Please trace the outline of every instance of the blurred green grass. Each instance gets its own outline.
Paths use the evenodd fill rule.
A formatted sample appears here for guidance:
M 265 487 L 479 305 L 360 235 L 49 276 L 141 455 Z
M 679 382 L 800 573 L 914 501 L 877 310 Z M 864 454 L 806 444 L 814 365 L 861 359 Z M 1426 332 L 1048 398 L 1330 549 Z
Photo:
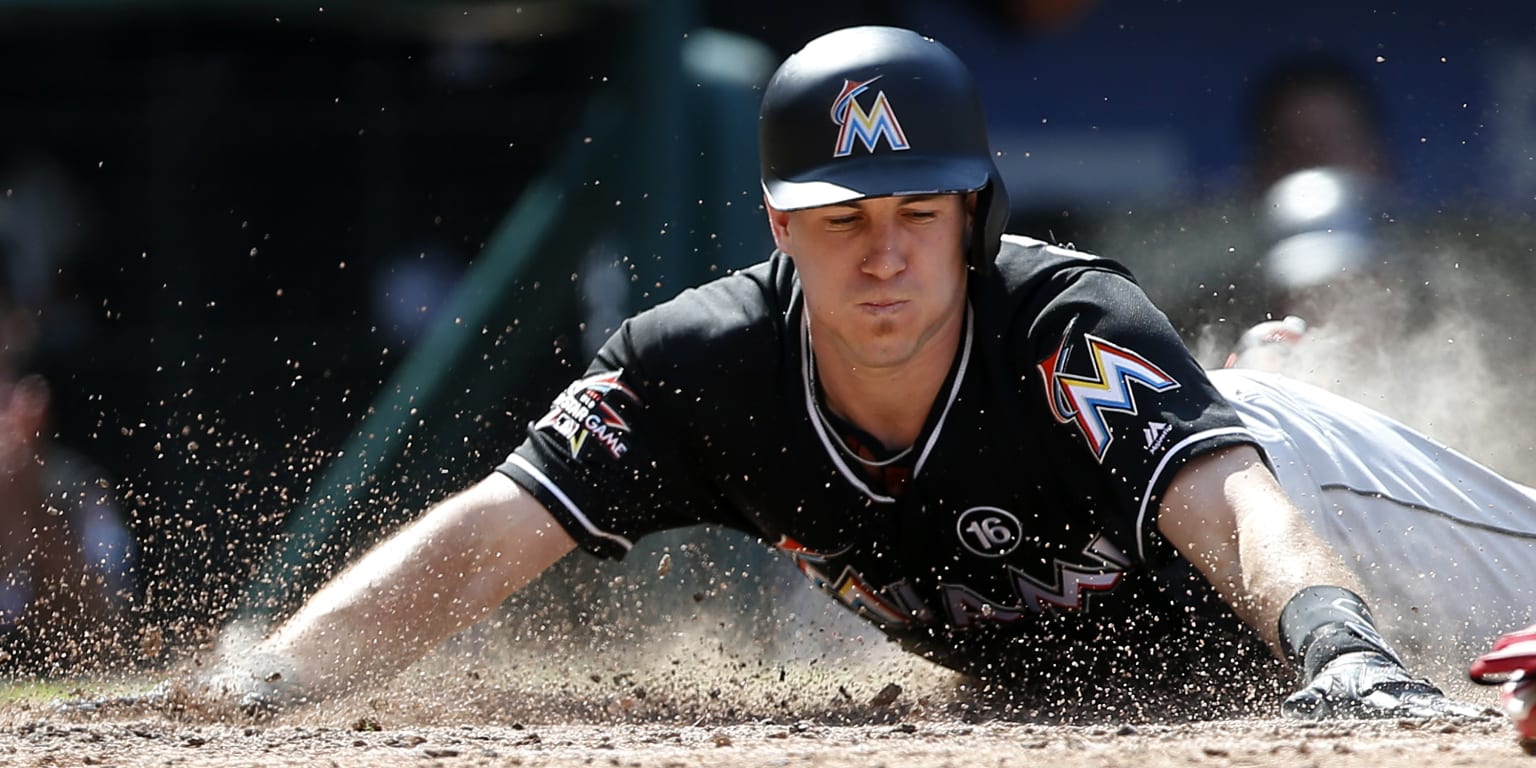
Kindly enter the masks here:
M 131 678 L 87 678 L 49 679 L 25 678 L 6 680 L 0 687 L 0 705 L 13 704 L 44 704 L 56 701 L 80 698 L 98 698 L 142 693 L 150 689 L 158 680 Z

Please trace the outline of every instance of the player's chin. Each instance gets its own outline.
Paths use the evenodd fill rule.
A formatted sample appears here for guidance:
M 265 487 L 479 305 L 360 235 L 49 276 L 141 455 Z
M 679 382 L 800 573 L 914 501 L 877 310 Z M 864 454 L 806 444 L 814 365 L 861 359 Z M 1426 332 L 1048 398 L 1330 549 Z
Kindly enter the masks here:
M 882 317 L 873 317 L 867 322 L 868 332 L 867 336 L 872 346 L 877 347 L 898 349 L 912 346 L 911 334 L 907 327 L 907 323 L 898 318 Z
M 881 369 L 898 368 L 912 360 L 915 356 L 915 349 L 913 344 L 908 341 L 891 339 L 889 343 L 874 343 L 864 346 L 862 357 L 862 367 L 873 369 Z

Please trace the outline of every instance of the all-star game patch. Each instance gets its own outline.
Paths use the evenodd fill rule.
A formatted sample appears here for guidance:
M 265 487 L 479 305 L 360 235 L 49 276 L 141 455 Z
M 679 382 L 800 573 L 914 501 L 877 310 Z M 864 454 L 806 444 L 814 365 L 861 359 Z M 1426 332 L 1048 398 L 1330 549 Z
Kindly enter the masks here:
M 615 406 L 620 405 L 612 400 L 615 396 L 626 398 L 632 403 L 639 404 L 639 398 L 620 381 L 621 370 L 591 376 L 573 383 L 555 399 L 549 412 L 535 424 L 535 429 L 552 431 L 565 439 L 572 457 L 581 458 L 583 450 L 591 443 L 599 445 L 615 459 L 622 458 L 629 449 L 625 439 L 631 428 Z

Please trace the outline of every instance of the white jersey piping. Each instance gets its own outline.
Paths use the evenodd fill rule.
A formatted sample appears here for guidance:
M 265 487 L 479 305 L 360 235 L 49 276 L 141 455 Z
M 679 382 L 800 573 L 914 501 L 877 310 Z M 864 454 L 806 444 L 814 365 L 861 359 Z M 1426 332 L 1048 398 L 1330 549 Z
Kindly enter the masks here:
M 1147 562 L 1146 542 L 1147 538 L 1145 528 L 1148 521 L 1148 515 L 1151 510 L 1152 490 L 1170 462 L 1191 444 L 1214 437 L 1233 434 L 1253 435 L 1246 427 L 1228 427 L 1195 433 L 1178 442 L 1165 453 L 1151 476 L 1147 485 L 1143 490 L 1141 504 L 1137 519 L 1136 535 L 1138 555 L 1141 562 Z
M 802 309 L 801 319 L 802 381 L 807 414 L 825 450 L 842 476 L 852 485 L 873 501 L 884 503 L 894 503 L 897 499 L 876 492 L 844 461 L 834 441 L 840 439 L 828 433 L 818 414 L 813 375 L 811 368 L 815 363 L 810 343 L 809 315 Z M 948 414 L 956 399 L 968 365 L 973 340 L 974 326 L 972 311 L 968 304 L 966 318 L 966 330 L 959 369 L 943 409 L 914 466 L 913 477 L 917 476 L 936 443 Z
M 956 400 L 966 373 L 971 352 L 974 329 L 974 321 L 971 307 L 967 304 L 966 330 L 959 367 L 955 380 L 950 390 L 949 396 L 929 438 L 913 469 L 914 478 L 920 473 L 942 430 L 949 411 Z
M 872 500 L 882 503 L 894 503 L 895 499 L 875 492 L 847 465 L 831 440 L 821 419 L 817 417 L 814 388 L 810 374 L 810 366 L 814 364 L 811 354 L 809 338 L 809 317 L 802 311 L 801 333 L 802 363 L 802 379 L 805 404 L 807 415 L 827 454 L 831 458 L 841 475 L 851 484 Z
M 623 547 L 626 552 L 633 548 L 633 543 L 625 537 L 599 529 L 591 521 L 564 492 L 529 462 L 520 456 L 512 454 L 507 461 L 517 466 L 532 477 L 552 495 L 558 499 L 570 514 L 589 534 L 612 541 Z

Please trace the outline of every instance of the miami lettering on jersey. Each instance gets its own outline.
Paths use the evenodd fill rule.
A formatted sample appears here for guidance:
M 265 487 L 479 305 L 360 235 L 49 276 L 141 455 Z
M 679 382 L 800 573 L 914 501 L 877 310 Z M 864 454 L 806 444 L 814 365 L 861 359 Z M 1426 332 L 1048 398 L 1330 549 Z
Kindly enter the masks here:
M 911 588 L 903 581 L 878 590 L 862 575 L 847 565 L 835 580 L 829 578 L 822 569 L 828 560 L 843 553 L 819 553 L 809 549 L 789 536 L 782 535 L 776 546 L 790 555 L 798 567 L 814 586 L 831 594 L 850 609 L 878 623 L 896 625 L 914 621 L 927 622 L 931 617 L 919 598 L 911 594 Z
M 1012 565 L 1004 566 L 1012 592 L 1012 606 L 990 599 L 966 584 L 948 583 L 939 585 L 944 606 L 954 627 L 963 628 L 983 623 L 1010 623 L 1052 609 L 1074 611 L 1086 609 L 1090 593 L 1115 589 L 1121 580 L 1130 560 L 1103 536 L 1097 536 L 1081 551 L 1081 560 L 1052 559 L 1050 581 L 1037 578 Z M 935 618 L 922 599 L 905 580 L 876 589 L 861 573 L 846 565 L 834 580 L 825 569 L 831 559 L 844 553 L 816 553 L 790 537 L 781 535 L 776 547 L 788 553 L 813 585 L 827 592 L 864 617 L 883 624 L 931 623 Z
M 1039 364 L 1050 408 L 1059 423 L 1076 422 L 1098 461 L 1102 463 L 1113 438 L 1106 414 L 1114 412 L 1136 415 L 1138 410 L 1130 383 L 1135 382 L 1157 392 L 1172 390 L 1182 385 L 1138 353 L 1089 334 L 1083 335 L 1083 342 L 1089 350 L 1092 367 L 1092 375 L 1074 375 L 1066 372 L 1066 364 L 1073 349 L 1068 331 L 1056 351 Z
M 1030 575 L 1013 566 L 1006 566 L 1018 604 L 1006 605 L 992 601 L 968 586 L 948 583 L 943 587 L 945 607 L 956 627 L 970 627 L 982 622 L 995 623 L 1009 623 L 1049 609 L 1085 610 L 1090 593 L 1110 590 L 1119 584 L 1129 561 L 1120 550 L 1100 535 L 1082 551 L 1088 562 L 1082 563 L 1055 558 L 1052 563 L 1053 579 L 1048 582 Z
M 877 92 L 873 107 L 866 113 L 856 98 L 882 76 L 859 82 L 845 80 L 844 87 L 831 107 L 831 120 L 840 127 L 833 157 L 845 157 L 852 153 L 855 139 L 861 142 L 869 153 L 873 153 L 882 135 L 892 150 L 906 150 L 910 147 L 894 111 L 883 91 Z
M 573 383 L 555 399 L 549 412 L 535 424 L 536 429 L 547 429 L 565 438 L 572 458 L 579 458 L 589 441 L 602 446 L 614 459 L 620 458 L 629 450 L 625 439 L 630 431 L 630 426 L 607 400 L 616 392 L 639 404 L 638 396 L 619 380 L 623 370 L 591 376 Z

